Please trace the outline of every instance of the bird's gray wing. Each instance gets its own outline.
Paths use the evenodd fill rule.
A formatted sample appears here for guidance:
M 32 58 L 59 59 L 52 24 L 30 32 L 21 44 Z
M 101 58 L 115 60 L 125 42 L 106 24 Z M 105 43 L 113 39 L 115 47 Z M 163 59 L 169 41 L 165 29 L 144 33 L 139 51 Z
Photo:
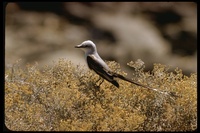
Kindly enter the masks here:
M 93 70 L 98 74 L 104 78 L 110 81 L 113 79 L 113 75 L 107 72 L 109 71 L 107 70 L 106 69 L 103 65 L 104 64 L 102 64 L 96 59 L 95 58 L 93 55 L 88 55 L 87 58 L 87 63 L 89 68 Z
M 102 64 L 96 59 L 95 58 L 93 55 L 88 55 L 87 58 L 87 63 L 89 68 L 93 70 L 102 77 L 116 86 L 119 87 L 119 84 L 113 79 L 113 75 L 112 72 L 111 72 L 104 67 L 103 64 Z

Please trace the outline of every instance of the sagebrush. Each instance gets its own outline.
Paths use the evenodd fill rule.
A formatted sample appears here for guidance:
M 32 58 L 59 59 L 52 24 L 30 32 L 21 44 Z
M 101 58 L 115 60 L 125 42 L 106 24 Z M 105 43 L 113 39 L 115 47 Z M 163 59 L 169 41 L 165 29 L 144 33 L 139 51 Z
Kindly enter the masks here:
M 157 88 L 164 91 L 176 93 L 176 96 L 169 96 L 160 94 L 156 92 L 129 83 L 125 81 L 119 80 L 120 88 L 117 88 L 105 80 L 99 87 L 99 76 L 92 71 L 87 71 L 80 65 L 76 65 L 64 59 L 60 59 L 59 61 L 55 62 L 53 66 L 45 66 L 41 69 L 38 68 L 38 64 L 28 65 L 24 68 L 20 67 L 20 63 L 15 63 L 10 67 L 6 67 L 5 76 L 5 124 L 8 129 L 18 131 L 194 131 L 197 127 L 197 74 L 194 73 L 189 76 L 183 75 L 182 70 L 177 68 L 173 71 L 169 71 L 169 67 L 161 64 L 154 64 L 154 70 L 146 72 L 144 70 L 144 64 L 141 64 L 141 61 L 127 63 L 129 66 L 135 68 L 135 72 L 133 75 L 133 80 L 149 86 Z M 113 61 L 107 63 L 112 70 L 123 75 L 127 74 L 121 70 L 119 64 Z

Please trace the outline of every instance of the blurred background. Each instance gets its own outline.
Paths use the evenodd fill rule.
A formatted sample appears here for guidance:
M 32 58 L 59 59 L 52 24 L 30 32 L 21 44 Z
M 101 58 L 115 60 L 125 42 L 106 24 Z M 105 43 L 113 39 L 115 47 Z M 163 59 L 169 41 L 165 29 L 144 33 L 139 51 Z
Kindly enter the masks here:
M 24 66 L 28 63 L 38 62 L 40 67 L 47 64 L 51 65 L 53 60 L 55 61 L 62 57 L 72 61 L 73 63 L 87 66 L 84 59 L 84 53 L 79 49 L 75 49 L 74 46 L 79 44 L 86 40 L 91 40 L 96 44 L 99 54 L 104 60 L 113 61 L 120 63 L 122 70 L 128 73 L 133 71 L 126 63 L 140 59 L 145 62 L 145 71 L 152 70 L 154 63 L 161 63 L 166 65 L 170 65 L 173 69 L 177 67 L 183 70 L 184 74 L 188 75 L 191 73 L 197 72 L 197 4 L 192 2 L 21 2 L 19 3 L 7 3 L 5 10 L 5 67 L 12 65 L 16 60 L 21 59 Z

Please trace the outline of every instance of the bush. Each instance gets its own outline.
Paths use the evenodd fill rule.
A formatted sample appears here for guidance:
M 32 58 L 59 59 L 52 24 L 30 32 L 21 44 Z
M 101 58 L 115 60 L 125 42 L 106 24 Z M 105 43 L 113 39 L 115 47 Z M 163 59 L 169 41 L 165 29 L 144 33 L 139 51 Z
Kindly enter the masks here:
M 143 84 L 157 88 L 163 91 L 172 92 L 177 95 L 169 95 L 161 94 L 155 91 L 149 90 L 135 85 L 122 80 L 118 80 L 121 88 L 117 88 L 105 80 L 100 86 L 99 76 L 92 71 L 85 71 L 82 66 L 74 64 L 61 58 L 58 62 L 54 62 L 53 66 L 44 66 L 40 71 L 38 68 L 38 64 L 28 65 L 23 69 L 21 68 L 20 63 L 15 63 L 12 67 L 6 68 L 5 75 L 5 124 L 8 129 L 18 131 L 191 131 L 196 130 L 197 126 L 197 74 L 191 74 L 189 77 L 182 74 L 181 70 L 177 68 L 172 72 L 169 71 L 169 67 L 161 64 L 154 64 L 154 69 L 150 72 L 144 72 L 144 65 L 140 60 L 128 63 L 129 66 L 135 68 L 136 71 L 133 79 Z M 107 62 L 110 68 L 116 72 L 126 76 L 126 73 L 121 71 L 119 65 L 115 62 Z

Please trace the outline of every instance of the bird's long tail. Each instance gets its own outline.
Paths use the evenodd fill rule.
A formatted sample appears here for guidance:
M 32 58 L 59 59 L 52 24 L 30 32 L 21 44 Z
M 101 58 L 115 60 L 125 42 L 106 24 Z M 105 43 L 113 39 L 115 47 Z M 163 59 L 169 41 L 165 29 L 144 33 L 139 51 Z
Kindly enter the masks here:
M 140 83 L 133 81 L 119 74 L 115 73 L 112 74 L 114 75 L 112 76 L 117 77 L 121 79 L 129 82 L 142 87 L 146 88 L 150 90 L 156 91 L 163 94 L 174 96 L 177 96 L 172 92 L 168 92 L 170 93 L 162 91 L 155 88 L 152 88 L 148 86 L 140 84 Z

